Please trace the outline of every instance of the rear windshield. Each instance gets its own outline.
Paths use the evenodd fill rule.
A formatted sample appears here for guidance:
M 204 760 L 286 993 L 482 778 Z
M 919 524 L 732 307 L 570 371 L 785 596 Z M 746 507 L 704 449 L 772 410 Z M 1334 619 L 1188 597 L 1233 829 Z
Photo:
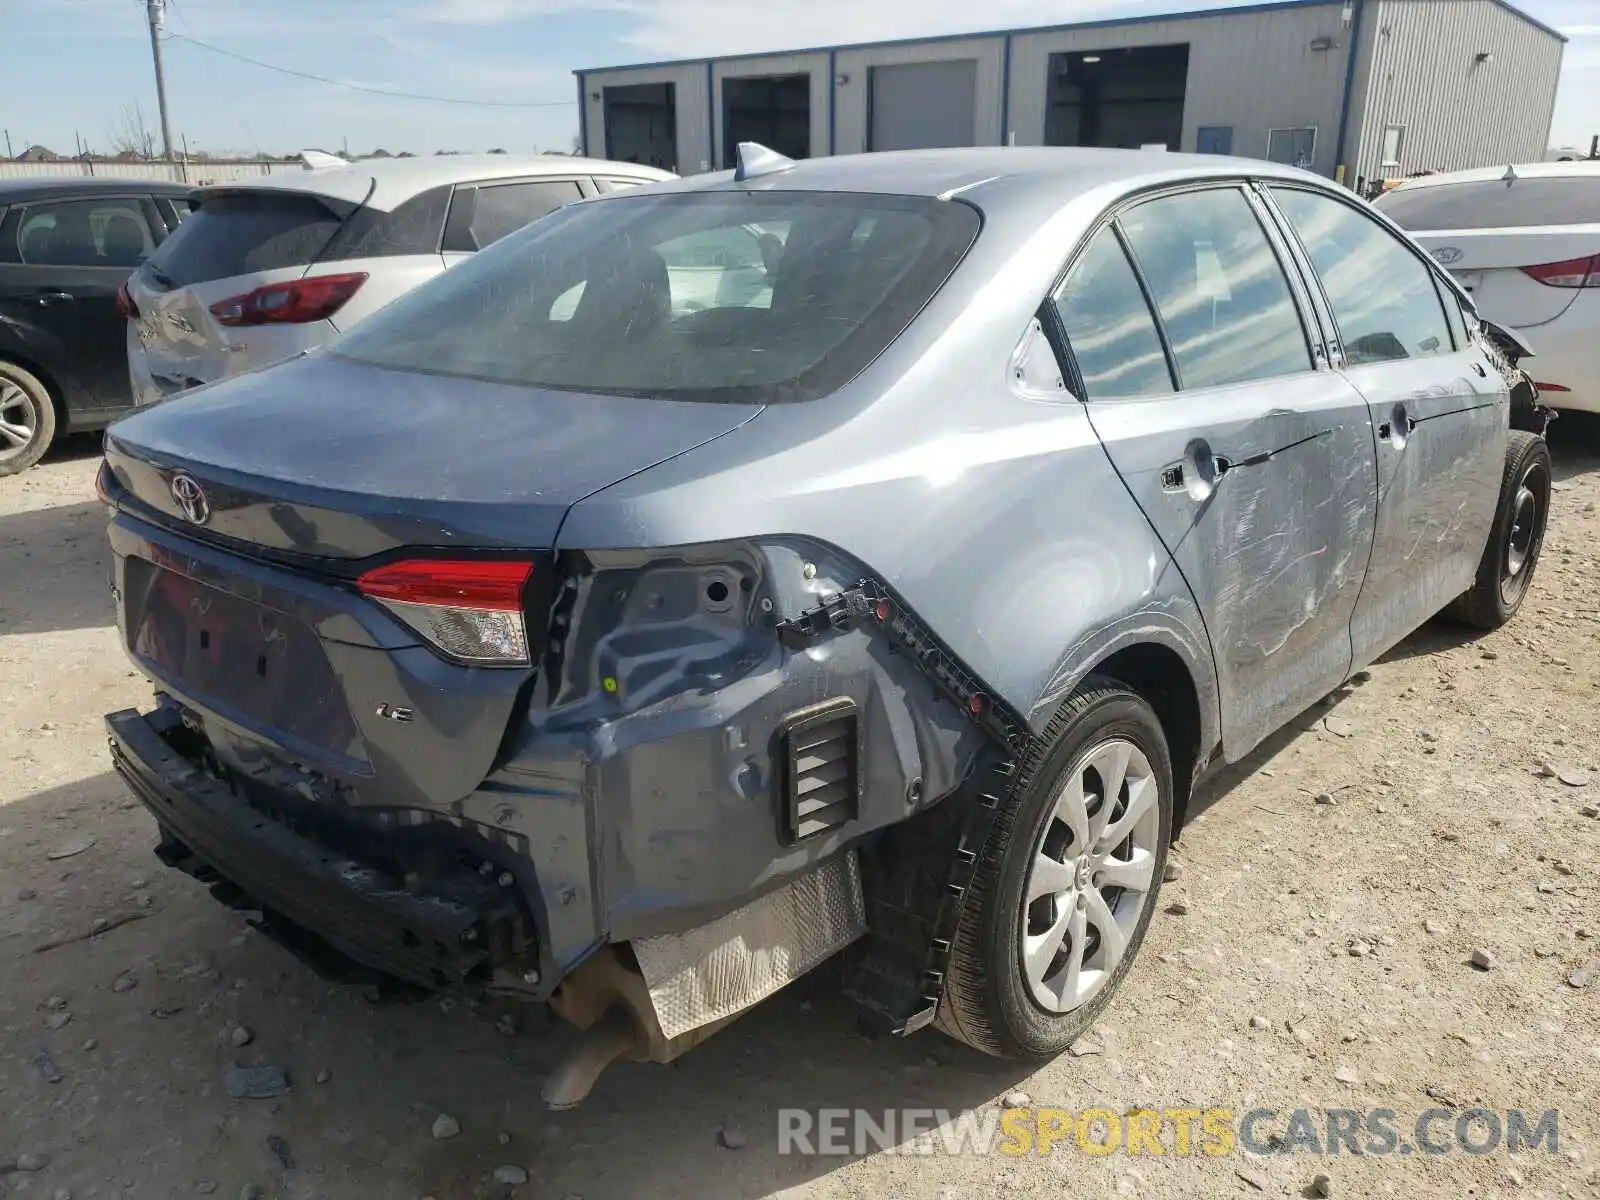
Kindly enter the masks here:
M 1521 178 L 1510 183 L 1500 180 L 1394 189 L 1377 200 L 1374 206 L 1402 227 L 1414 232 L 1568 225 L 1600 222 L 1600 168 L 1592 178 Z
M 223 194 L 206 199 L 155 252 L 146 265 L 144 276 L 159 287 L 181 287 L 262 271 L 310 265 L 339 228 L 350 206 L 303 193 Z
M 879 355 L 935 293 L 977 235 L 981 222 L 971 206 L 928 198 L 824 193 L 625 194 L 559 209 L 381 310 L 333 344 L 333 352 L 352 359 L 399 369 L 581 392 L 761 403 L 810 399 L 838 388 Z

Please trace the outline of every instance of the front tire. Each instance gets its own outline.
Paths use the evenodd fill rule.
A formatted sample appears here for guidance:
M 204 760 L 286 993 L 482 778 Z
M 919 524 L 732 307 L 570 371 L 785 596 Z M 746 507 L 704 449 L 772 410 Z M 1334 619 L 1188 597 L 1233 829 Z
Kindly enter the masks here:
M 35 464 L 49 448 L 56 432 L 56 416 L 53 402 L 45 386 L 32 374 L 8 362 L 0 361 L 0 477 L 18 474 Z
M 1167 742 L 1156 715 L 1144 699 L 1112 679 L 1090 676 L 1067 701 L 1003 797 L 966 898 L 953 942 L 937 1023 L 944 1032 L 986 1053 L 1005 1058 L 1040 1059 L 1060 1053 L 1097 1019 L 1126 975 L 1147 931 L 1164 873 L 1172 822 L 1172 767 Z
M 1547 444 L 1541 436 L 1514 429 L 1509 435 L 1500 493 L 1494 520 L 1473 587 L 1452 603 L 1444 615 L 1459 623 L 1486 631 L 1500 628 L 1514 617 L 1526 597 L 1543 545 L 1552 487 L 1552 464 Z

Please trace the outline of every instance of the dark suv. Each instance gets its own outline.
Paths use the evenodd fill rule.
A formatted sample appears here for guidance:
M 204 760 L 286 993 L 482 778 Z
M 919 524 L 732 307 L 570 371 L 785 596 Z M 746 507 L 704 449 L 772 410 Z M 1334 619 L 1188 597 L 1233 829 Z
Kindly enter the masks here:
M 132 404 L 126 361 L 124 322 L 117 294 L 128 276 L 177 226 L 187 209 L 185 185 L 147 180 L 50 178 L 0 181 L 0 477 L 17 473 L 39 461 L 57 433 L 99 428 Z

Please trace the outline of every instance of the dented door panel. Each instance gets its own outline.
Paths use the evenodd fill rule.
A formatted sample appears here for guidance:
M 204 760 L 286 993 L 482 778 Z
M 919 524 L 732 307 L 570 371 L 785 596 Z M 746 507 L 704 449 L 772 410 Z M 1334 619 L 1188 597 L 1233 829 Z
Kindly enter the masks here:
M 1156 399 L 1089 404 L 1090 417 L 1118 471 L 1185 577 L 1201 609 L 1214 650 L 1221 699 L 1224 754 L 1231 762 L 1346 677 L 1351 661 L 1349 625 L 1367 564 L 1374 518 L 1373 451 L 1364 401 L 1347 382 L 1329 371 Z M 1205 447 L 1218 462 L 1209 489 L 1203 483 Z
M 1509 422 L 1509 391 L 1481 351 L 1476 346 L 1453 355 L 1403 362 L 1369 364 L 1347 368 L 1345 373 L 1370 403 L 1377 452 L 1378 508 L 1371 567 L 1351 626 L 1355 665 L 1369 663 L 1472 586 L 1497 504 Z

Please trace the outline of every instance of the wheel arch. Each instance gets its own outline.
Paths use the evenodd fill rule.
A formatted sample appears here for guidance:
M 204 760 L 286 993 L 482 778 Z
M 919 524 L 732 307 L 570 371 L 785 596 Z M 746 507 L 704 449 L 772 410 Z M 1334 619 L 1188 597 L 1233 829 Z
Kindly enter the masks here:
M 1071 692 L 1090 675 L 1114 679 L 1139 695 L 1153 708 L 1167 738 L 1174 776 L 1174 834 L 1182 827 L 1195 781 L 1209 762 L 1220 741 L 1220 705 L 1209 645 L 1184 622 L 1157 623 L 1147 614 L 1129 627 L 1098 640 L 1093 653 L 1071 656 L 1077 666 L 1057 670 L 1045 697 L 1033 710 L 1036 727 L 1049 725 Z

